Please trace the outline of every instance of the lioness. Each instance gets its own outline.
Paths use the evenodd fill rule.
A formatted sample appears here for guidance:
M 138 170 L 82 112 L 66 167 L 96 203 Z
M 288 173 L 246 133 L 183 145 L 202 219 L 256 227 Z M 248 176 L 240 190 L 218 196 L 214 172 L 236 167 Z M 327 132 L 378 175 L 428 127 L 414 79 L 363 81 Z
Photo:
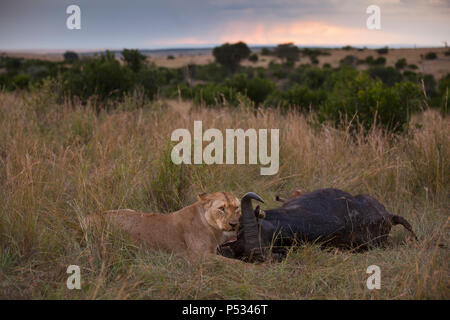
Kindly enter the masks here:
M 137 243 L 143 243 L 150 247 L 167 251 L 187 252 L 194 255 L 215 254 L 218 246 L 236 237 L 241 213 L 239 200 L 233 194 L 222 192 L 218 192 L 210 194 L 205 193 L 198 195 L 198 201 L 191 205 L 170 214 L 142 213 L 127 209 L 123 210 L 115 210 L 89 216 L 87 224 L 92 224 L 93 220 L 97 224 L 102 221 L 112 222 L 129 234 L 131 239 Z

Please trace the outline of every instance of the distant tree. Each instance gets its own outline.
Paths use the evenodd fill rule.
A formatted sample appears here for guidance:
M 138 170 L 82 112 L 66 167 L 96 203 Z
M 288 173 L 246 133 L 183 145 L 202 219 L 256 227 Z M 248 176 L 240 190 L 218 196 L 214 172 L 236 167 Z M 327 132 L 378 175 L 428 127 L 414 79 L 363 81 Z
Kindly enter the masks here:
M 271 50 L 270 50 L 267 48 L 262 48 L 261 53 L 261 55 L 266 56 L 270 55 L 272 54 Z
M 340 60 L 340 65 L 343 65 L 356 66 L 358 59 L 353 55 L 348 55 L 346 56 Z
M 141 54 L 139 50 L 135 49 L 124 49 L 121 53 L 123 58 L 122 58 L 128 66 L 133 72 L 138 72 L 142 67 L 143 66 L 146 59 L 146 56 Z
M 433 60 L 437 58 L 437 54 L 434 52 L 429 52 L 425 54 L 424 59 L 429 60 Z
M 254 62 L 254 63 L 258 61 L 258 56 L 255 52 L 254 54 L 250 55 L 248 59 L 249 61 Z
M 77 53 L 72 51 L 66 51 L 63 55 L 65 61 L 67 62 L 71 62 L 78 61 L 79 59 L 79 57 Z
M 300 55 L 300 52 L 299 48 L 292 43 L 285 43 L 283 44 L 279 44 L 274 50 L 274 55 L 278 57 L 286 62 L 293 62 L 298 60 Z
M 389 50 L 387 46 L 386 47 L 380 48 L 376 50 L 378 54 L 387 54 Z
M 214 47 L 213 54 L 216 60 L 216 62 L 222 65 L 226 68 L 232 73 L 236 71 L 240 64 L 241 60 L 245 59 L 249 57 L 251 52 L 247 45 L 243 42 L 239 42 L 232 44 L 226 43 L 218 47 Z
M 382 57 L 378 57 L 377 59 L 373 60 L 372 65 L 376 65 L 374 66 L 381 65 L 385 65 L 386 61 L 386 58 Z
M 407 62 L 405 58 L 401 58 L 400 60 L 399 58 L 395 64 L 395 68 L 399 70 L 403 69 L 407 66 Z

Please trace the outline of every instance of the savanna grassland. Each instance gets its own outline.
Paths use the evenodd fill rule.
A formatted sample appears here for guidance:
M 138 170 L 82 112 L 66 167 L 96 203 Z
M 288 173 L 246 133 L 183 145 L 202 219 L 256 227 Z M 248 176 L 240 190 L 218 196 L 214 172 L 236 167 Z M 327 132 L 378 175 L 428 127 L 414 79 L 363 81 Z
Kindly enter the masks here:
M 348 125 L 334 126 L 316 121 L 314 112 L 307 114 L 275 109 L 254 109 L 244 104 L 232 108 L 212 108 L 192 107 L 191 102 L 180 100 L 141 100 L 131 96 L 113 103 L 115 108 L 98 108 L 94 100 L 84 104 L 58 98 L 50 87 L 28 91 L 0 92 L 0 298 L 51 299 L 344 299 L 450 299 L 449 268 L 450 119 L 435 110 L 426 108 L 414 115 L 407 129 L 399 133 L 390 133 L 375 125 L 366 133 L 350 130 Z M 360 253 L 336 250 L 321 250 L 318 245 L 305 245 L 291 252 L 283 262 L 268 262 L 261 264 L 229 263 L 214 259 L 192 262 L 181 256 L 136 247 L 124 234 L 106 233 L 99 237 L 84 230 L 80 221 L 86 215 L 108 209 L 130 208 L 147 212 L 169 212 L 194 202 L 197 194 L 202 192 L 229 191 L 239 197 L 249 191 L 258 192 L 266 201 L 264 208 L 276 206 L 274 195 L 285 195 L 294 187 L 310 190 L 328 187 L 340 188 L 352 193 L 368 193 L 381 201 L 389 211 L 407 218 L 418 235 L 419 243 L 413 241 L 401 226 L 393 228 L 389 246 Z M 194 120 L 202 120 L 205 128 L 280 128 L 280 171 L 274 176 L 261 176 L 257 165 L 206 165 L 176 166 L 170 160 L 171 145 L 170 136 L 173 129 L 186 128 L 192 132 Z M 82 290 L 66 289 L 67 267 L 74 264 L 81 266 Z M 381 268 L 381 289 L 372 291 L 366 289 L 367 267 L 373 263 Z

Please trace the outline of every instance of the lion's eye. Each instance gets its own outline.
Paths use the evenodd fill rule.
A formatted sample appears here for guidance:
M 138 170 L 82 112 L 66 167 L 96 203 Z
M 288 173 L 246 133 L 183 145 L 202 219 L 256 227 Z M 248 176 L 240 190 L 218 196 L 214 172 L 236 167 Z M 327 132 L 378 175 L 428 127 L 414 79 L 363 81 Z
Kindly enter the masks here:
M 220 207 L 219 210 L 223 213 L 225 213 L 225 208 L 224 207 Z

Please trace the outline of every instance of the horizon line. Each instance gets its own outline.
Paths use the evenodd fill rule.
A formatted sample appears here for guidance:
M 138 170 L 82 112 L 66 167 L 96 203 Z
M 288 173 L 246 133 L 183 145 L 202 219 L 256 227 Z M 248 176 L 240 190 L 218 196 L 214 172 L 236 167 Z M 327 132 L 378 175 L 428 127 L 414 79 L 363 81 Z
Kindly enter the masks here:
M 154 47 L 152 48 L 140 47 L 102 48 L 26 48 L 6 49 L 0 48 L 0 52 L 22 52 L 46 54 L 56 54 L 68 51 L 73 51 L 81 53 L 91 53 L 109 51 L 120 51 L 124 49 L 136 49 L 140 51 L 164 51 L 187 50 L 210 50 L 223 44 L 206 44 L 201 46 L 192 45 L 180 46 Z M 444 44 L 439 46 L 413 44 L 415 45 L 407 44 L 397 44 L 375 45 L 366 44 L 350 45 L 336 45 L 332 44 L 326 45 L 310 45 L 306 44 L 304 45 L 295 45 L 300 48 L 313 48 L 336 49 L 341 49 L 347 46 L 358 49 L 362 48 L 373 49 L 387 47 L 391 49 L 406 49 L 429 48 L 445 48 Z M 265 48 L 273 48 L 277 46 L 277 44 L 248 44 L 248 47 L 256 49 Z

